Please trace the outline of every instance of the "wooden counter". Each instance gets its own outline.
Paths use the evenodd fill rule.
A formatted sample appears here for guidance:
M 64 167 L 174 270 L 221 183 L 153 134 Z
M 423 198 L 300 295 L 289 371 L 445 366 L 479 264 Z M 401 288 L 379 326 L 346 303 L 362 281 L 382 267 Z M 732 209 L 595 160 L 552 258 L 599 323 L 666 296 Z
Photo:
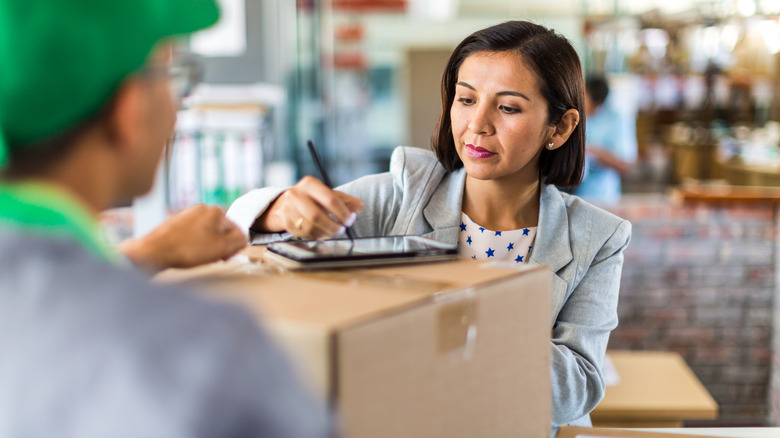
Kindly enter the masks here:
M 694 201 L 716 203 L 731 203 L 735 202 L 744 203 L 760 203 L 765 204 L 769 203 L 774 204 L 780 203 L 780 187 L 739 186 L 724 184 L 685 184 L 674 188 L 671 193 L 673 199 L 680 202 L 689 201 Z
M 730 427 L 712 428 L 672 428 L 616 429 L 590 428 L 563 426 L 555 438 L 605 438 L 609 437 L 620 438 L 716 438 L 720 437 L 727 438 L 775 438 L 780 437 L 780 427 L 742 427 L 734 428 Z
M 718 409 L 717 404 L 693 373 L 679 354 L 672 352 L 610 351 L 608 353 L 620 377 L 620 384 L 606 387 L 606 393 L 604 398 L 591 414 L 594 427 L 679 427 L 685 419 L 717 419 Z

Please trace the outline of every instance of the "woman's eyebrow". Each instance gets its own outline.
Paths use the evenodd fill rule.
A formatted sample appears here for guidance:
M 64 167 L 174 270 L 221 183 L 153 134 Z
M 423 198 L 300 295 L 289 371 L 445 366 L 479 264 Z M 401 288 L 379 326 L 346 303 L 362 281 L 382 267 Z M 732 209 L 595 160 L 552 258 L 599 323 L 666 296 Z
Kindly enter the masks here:
M 472 90 L 475 91 L 477 90 L 474 87 L 467 83 L 462 81 L 460 81 L 455 84 Z
M 502 96 L 507 95 L 520 97 L 525 99 L 530 102 L 532 100 L 522 93 L 514 91 L 502 91 L 495 94 L 498 96 Z M 478 91 L 474 87 L 466 82 L 460 81 L 455 84 L 467 88 L 473 91 Z
M 513 91 L 502 91 L 495 94 L 498 96 L 507 95 L 520 97 L 525 99 L 530 102 L 531 100 L 530 98 L 523 94 L 519 92 Z

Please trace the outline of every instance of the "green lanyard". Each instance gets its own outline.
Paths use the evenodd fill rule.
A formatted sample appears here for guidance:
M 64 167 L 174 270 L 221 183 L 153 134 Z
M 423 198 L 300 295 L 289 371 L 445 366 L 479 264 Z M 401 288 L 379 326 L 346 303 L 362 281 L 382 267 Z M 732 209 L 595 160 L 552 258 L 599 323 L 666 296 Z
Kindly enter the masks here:
M 26 232 L 54 237 L 69 238 L 75 240 L 99 258 L 113 263 L 116 258 L 102 237 L 95 219 L 72 195 L 54 185 L 37 182 L 25 182 L 23 183 L 0 183 L 0 227 L 9 228 L 16 228 Z

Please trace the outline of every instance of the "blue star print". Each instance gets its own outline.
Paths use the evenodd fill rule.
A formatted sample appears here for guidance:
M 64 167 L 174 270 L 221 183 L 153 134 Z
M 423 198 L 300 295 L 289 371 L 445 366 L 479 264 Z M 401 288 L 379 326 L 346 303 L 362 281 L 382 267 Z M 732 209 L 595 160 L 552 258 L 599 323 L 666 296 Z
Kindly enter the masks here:
M 537 227 L 522 227 L 511 230 L 506 229 L 498 231 L 475 222 L 461 211 L 461 217 L 457 224 L 458 247 L 463 257 L 479 260 L 515 262 L 518 266 L 534 261 L 530 259 L 534 236 L 537 232 Z

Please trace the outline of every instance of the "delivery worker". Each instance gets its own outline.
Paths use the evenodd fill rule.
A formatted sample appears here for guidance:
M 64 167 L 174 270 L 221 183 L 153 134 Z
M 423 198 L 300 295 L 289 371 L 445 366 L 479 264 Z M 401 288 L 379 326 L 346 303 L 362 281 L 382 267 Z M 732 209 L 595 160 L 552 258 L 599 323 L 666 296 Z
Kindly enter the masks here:
M 104 247 L 97 233 L 97 212 L 150 190 L 165 142 L 175 125 L 176 103 L 171 97 L 173 72 L 186 73 L 170 55 L 169 37 L 187 34 L 215 23 L 219 15 L 214 0 L 144 0 L 122 1 L 70 0 L 0 0 L 0 205 L 0 437 L 323 437 L 332 435 L 332 422 L 325 407 L 299 384 L 288 361 L 245 312 L 173 288 L 151 285 L 139 272 L 121 266 L 121 260 Z

